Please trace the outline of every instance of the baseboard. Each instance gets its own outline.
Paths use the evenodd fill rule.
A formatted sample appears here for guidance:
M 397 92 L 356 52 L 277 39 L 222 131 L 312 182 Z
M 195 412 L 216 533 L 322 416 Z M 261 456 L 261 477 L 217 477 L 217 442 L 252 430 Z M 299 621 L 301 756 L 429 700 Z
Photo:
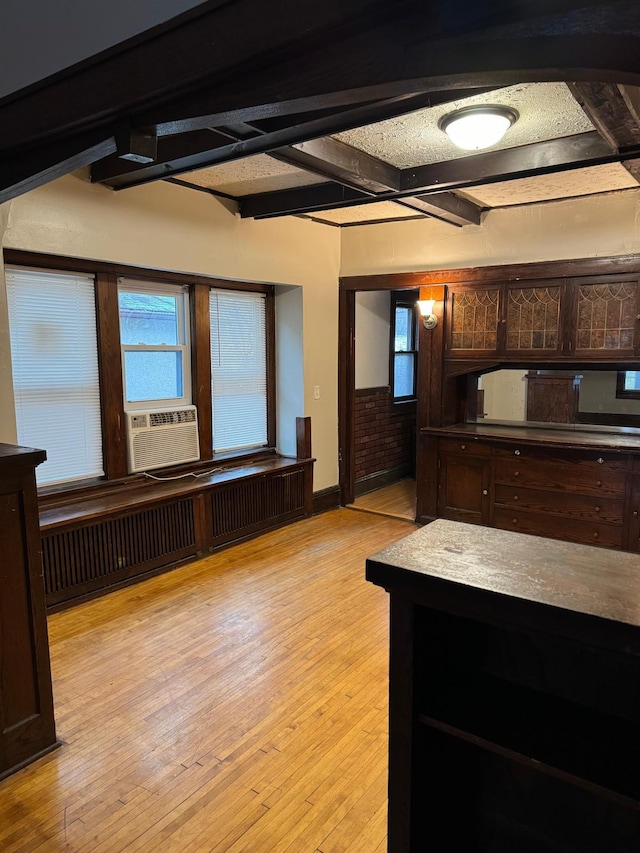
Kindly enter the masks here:
M 313 515 L 318 514 L 340 507 L 340 489 L 338 485 L 335 485 L 313 493 Z
M 408 477 L 413 476 L 413 472 L 408 465 L 402 465 L 371 474 L 356 480 L 354 492 L 356 497 L 392 484 Z

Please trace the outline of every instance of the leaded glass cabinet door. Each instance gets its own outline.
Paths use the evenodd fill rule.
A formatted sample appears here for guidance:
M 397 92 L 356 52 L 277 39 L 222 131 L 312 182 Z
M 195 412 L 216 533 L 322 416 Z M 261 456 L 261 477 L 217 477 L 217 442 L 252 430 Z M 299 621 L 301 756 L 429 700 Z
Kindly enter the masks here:
M 449 355 L 472 356 L 492 355 L 498 353 L 498 330 L 500 314 L 500 303 L 501 285 L 450 286 L 448 297 L 449 335 L 448 343 Z
M 638 351 L 638 325 L 639 309 L 638 300 L 639 288 L 637 275 L 629 276 L 603 276 L 580 280 L 573 283 L 576 321 L 575 339 L 569 342 L 569 351 L 574 347 L 576 355 L 605 358 L 612 358 L 634 356 Z
M 558 279 L 527 284 L 520 283 L 507 285 L 505 297 L 506 303 L 506 337 L 505 350 L 508 355 L 520 355 L 529 357 L 542 356 L 550 357 L 560 353 L 562 349 L 561 320 L 561 305 L 563 294 L 562 282 Z

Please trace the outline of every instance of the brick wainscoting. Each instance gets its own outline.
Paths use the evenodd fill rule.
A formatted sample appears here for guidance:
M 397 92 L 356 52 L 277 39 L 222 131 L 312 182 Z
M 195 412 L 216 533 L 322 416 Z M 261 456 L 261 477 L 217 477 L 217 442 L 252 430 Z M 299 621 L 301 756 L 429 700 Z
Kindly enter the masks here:
M 355 404 L 355 462 L 356 494 L 361 494 L 415 473 L 415 404 L 403 404 L 394 406 L 391 402 L 390 387 L 356 389 Z

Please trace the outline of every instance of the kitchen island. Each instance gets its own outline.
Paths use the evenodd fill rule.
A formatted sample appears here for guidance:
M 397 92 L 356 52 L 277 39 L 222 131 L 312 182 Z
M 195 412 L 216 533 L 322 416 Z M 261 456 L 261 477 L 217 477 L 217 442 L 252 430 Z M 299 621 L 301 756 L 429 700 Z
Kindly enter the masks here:
M 390 653 L 389 852 L 404 853 L 446 848 L 505 853 L 585 853 L 595 851 L 629 853 L 640 849 L 640 556 L 445 520 L 438 520 L 367 560 L 366 578 L 390 592 L 391 626 Z

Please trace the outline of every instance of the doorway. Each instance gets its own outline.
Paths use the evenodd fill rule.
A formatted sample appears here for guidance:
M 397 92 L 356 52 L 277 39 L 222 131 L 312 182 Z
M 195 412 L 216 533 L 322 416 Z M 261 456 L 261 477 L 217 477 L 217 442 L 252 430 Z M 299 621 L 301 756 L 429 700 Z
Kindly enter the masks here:
M 340 434 L 341 438 L 340 475 L 342 505 L 356 509 L 414 521 L 416 517 L 416 400 L 418 332 L 415 309 L 418 290 L 391 289 L 363 289 L 341 295 L 341 348 L 340 359 L 341 381 Z

